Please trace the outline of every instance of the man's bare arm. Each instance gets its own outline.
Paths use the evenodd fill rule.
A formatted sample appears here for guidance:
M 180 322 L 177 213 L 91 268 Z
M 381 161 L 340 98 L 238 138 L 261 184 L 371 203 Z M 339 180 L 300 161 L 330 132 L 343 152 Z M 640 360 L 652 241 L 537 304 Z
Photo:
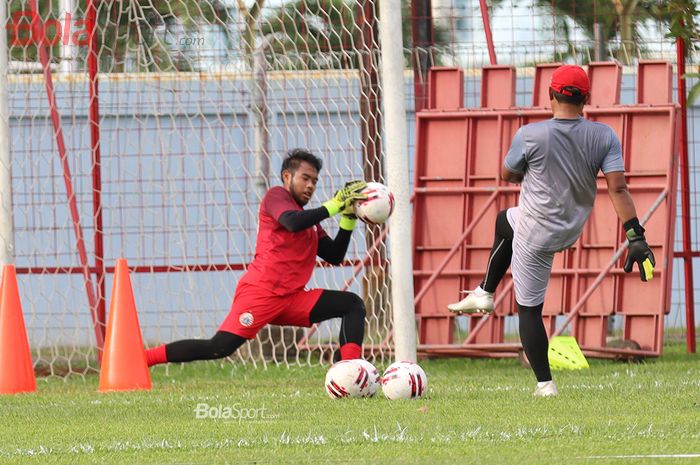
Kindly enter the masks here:
M 501 173 L 501 179 L 504 181 L 518 184 L 522 182 L 524 175 L 520 173 L 516 173 L 511 171 L 503 165 Z
M 641 281 L 647 281 L 653 278 L 655 259 L 653 253 L 649 247 L 644 235 L 645 231 L 637 219 L 635 207 L 627 187 L 623 172 L 612 172 L 605 174 L 609 195 L 619 219 L 623 224 L 628 242 L 628 253 L 623 268 L 625 272 L 632 272 L 634 263 L 638 265 Z
M 608 189 L 608 193 L 618 217 L 623 224 L 631 219 L 636 217 L 636 210 L 632 199 L 627 187 L 626 181 L 624 176 L 624 172 L 613 172 L 605 174 Z

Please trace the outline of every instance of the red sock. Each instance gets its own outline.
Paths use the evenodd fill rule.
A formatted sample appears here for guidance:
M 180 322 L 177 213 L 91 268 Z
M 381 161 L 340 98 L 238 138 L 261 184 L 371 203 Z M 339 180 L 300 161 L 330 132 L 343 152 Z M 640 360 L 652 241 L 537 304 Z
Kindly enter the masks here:
M 146 355 L 147 364 L 149 367 L 154 365 L 159 364 L 167 363 L 165 344 L 156 347 L 145 351 Z
M 362 358 L 361 357 L 362 350 L 359 344 L 353 343 L 346 343 L 340 347 L 341 360 L 346 360 Z

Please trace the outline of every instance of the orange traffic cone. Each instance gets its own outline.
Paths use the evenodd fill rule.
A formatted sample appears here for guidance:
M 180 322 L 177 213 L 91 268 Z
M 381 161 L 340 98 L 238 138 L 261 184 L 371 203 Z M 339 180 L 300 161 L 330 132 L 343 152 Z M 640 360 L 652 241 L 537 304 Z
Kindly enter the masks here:
M 112 290 L 105 345 L 103 353 L 98 391 L 102 392 L 111 391 L 151 389 L 151 379 L 146 360 L 139 323 L 126 260 L 118 258 Z
M 31 355 L 25 328 L 18 288 L 15 269 L 13 265 L 4 265 L 0 287 L 0 394 L 11 394 L 36 391 L 36 384 Z

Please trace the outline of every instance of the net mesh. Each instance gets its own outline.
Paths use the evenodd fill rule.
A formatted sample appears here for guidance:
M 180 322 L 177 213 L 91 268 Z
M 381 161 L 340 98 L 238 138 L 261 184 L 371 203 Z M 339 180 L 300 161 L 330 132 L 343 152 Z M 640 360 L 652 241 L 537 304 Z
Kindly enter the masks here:
M 228 312 L 237 281 L 254 255 L 259 202 L 266 189 L 279 183 L 280 160 L 291 148 L 304 147 L 322 157 L 324 165 L 314 207 L 349 180 L 357 178 L 385 182 L 381 152 L 377 33 L 361 26 L 375 21 L 374 5 L 338 2 L 277 4 L 176 1 L 97 2 L 96 6 L 99 79 L 99 167 L 92 148 L 85 2 L 54 2 L 40 7 L 55 94 L 76 203 L 98 303 L 109 304 L 113 265 L 119 256 L 128 259 L 144 339 L 148 345 L 184 338 L 210 337 Z M 70 208 L 43 78 L 30 2 L 11 2 L 8 19 L 11 68 L 10 91 L 15 249 L 29 336 L 37 365 L 50 374 L 81 373 L 97 368 L 93 320 L 76 249 L 75 220 Z M 308 286 L 350 290 L 364 296 L 368 308 L 366 340 L 372 358 L 386 356 L 381 344 L 389 332 L 389 292 L 386 253 L 381 228 L 359 227 L 342 267 L 318 267 Z M 313 329 L 267 327 L 235 356 L 239 361 L 258 363 L 315 363 L 328 358 L 336 346 L 337 320 Z M 332 236 L 338 227 L 334 220 L 323 224 Z M 101 182 L 95 185 L 95 172 L 99 171 Z M 97 210 L 101 215 L 101 227 L 97 226 Z
M 385 182 L 382 136 L 382 96 L 378 34 L 378 2 L 371 0 L 170 0 L 95 1 L 96 58 L 99 83 L 99 165 L 91 136 L 92 129 L 88 39 L 89 11 L 85 0 L 54 0 L 38 3 L 60 123 L 76 202 L 72 212 L 39 54 L 42 36 L 31 29 L 32 7 L 30 0 L 10 0 L 6 21 L 9 61 L 9 120 L 11 133 L 14 251 L 26 321 L 37 368 L 51 375 L 80 374 L 97 369 L 94 324 L 76 239 L 76 219 L 78 215 L 99 314 L 109 303 L 114 260 L 127 257 L 143 334 L 148 345 L 184 338 L 210 337 L 228 312 L 238 278 L 253 257 L 260 197 L 269 186 L 278 185 L 281 159 L 290 148 L 304 147 L 324 158 L 324 168 L 312 208 L 354 177 Z M 659 2 L 572 2 L 506 0 L 489 2 L 490 24 L 499 63 L 519 66 L 518 104 L 528 105 L 532 64 L 545 61 L 587 62 L 617 59 L 628 65 L 643 57 L 675 61 L 674 40 L 665 37 L 669 22 Z M 466 68 L 466 105 L 478 103 L 480 66 L 490 63 L 483 20 L 477 0 L 433 0 L 431 8 L 416 0 L 404 3 L 404 36 L 407 102 L 410 154 L 414 148 L 414 106 L 426 103 L 426 66 L 453 65 Z M 386 247 L 382 229 L 362 227 L 355 233 L 343 267 L 318 267 L 309 286 L 350 290 L 363 296 L 368 309 L 366 339 L 370 359 L 389 357 L 391 316 Z M 327 360 L 335 347 L 337 322 L 310 329 L 268 327 L 233 357 L 242 363 L 309 364 Z M 677 265 L 670 323 L 682 326 L 682 275 Z M 695 160 L 697 111 L 689 112 L 690 158 Z M 691 164 L 693 225 L 697 221 L 696 166 Z M 323 226 L 333 235 L 337 224 L 328 220 Z M 617 3 L 631 7 L 619 13 Z

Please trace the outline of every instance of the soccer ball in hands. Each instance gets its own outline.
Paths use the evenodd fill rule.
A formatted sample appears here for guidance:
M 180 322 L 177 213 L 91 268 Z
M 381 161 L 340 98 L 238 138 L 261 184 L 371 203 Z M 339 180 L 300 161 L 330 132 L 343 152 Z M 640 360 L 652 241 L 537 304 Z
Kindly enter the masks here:
M 382 389 L 385 396 L 390 400 L 405 399 L 416 399 L 422 397 L 425 393 L 427 389 L 427 377 L 423 369 L 418 365 L 414 363 L 406 361 L 400 361 L 392 364 L 386 369 L 382 377 Z
M 367 199 L 354 202 L 354 207 L 355 215 L 362 221 L 368 224 L 381 224 L 385 222 L 393 212 L 394 204 L 394 199 L 393 195 L 385 185 L 377 182 L 369 182 L 365 188 L 360 192 L 367 195 Z
M 357 360 L 344 360 L 338 362 L 331 366 L 326 375 L 325 380 L 325 387 L 328 394 L 331 398 L 340 398 L 349 397 L 354 398 L 367 396 L 369 392 L 370 380 L 370 375 L 364 365 Z

